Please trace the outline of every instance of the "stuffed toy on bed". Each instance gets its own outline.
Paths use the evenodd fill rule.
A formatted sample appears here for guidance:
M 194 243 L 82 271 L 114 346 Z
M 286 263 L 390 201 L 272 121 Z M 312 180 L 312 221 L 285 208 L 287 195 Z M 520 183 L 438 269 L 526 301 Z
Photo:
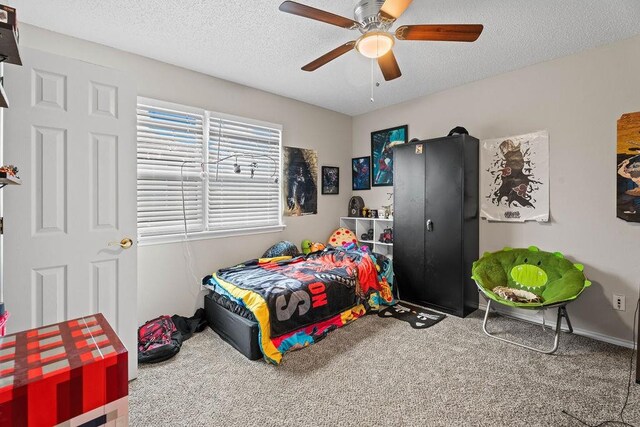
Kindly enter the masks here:
M 356 235 L 352 231 L 347 228 L 341 227 L 334 232 L 330 237 L 328 241 L 328 245 L 335 247 L 343 247 L 346 242 L 348 244 L 353 243 L 357 245 L 357 239 Z

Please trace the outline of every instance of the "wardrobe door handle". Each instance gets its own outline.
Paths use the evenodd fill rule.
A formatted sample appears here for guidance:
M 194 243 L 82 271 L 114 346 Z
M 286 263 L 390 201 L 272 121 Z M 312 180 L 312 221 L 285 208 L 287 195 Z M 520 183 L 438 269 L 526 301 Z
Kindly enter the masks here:
M 430 218 L 426 223 L 427 231 L 429 232 L 433 231 L 433 222 Z

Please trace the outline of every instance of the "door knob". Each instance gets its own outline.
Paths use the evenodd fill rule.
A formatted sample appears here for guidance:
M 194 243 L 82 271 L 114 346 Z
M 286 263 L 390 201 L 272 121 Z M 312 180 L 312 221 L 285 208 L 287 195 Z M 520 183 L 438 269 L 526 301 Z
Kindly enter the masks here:
M 119 242 L 112 242 L 108 243 L 108 246 L 114 246 L 118 245 L 119 246 L 123 249 L 129 249 L 133 244 L 133 242 L 131 238 L 125 237 Z

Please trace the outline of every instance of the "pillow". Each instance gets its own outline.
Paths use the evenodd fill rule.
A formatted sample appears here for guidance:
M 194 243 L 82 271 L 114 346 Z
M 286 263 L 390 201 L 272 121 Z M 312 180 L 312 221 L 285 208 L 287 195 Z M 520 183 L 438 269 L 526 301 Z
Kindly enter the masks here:
M 291 242 L 287 241 L 280 241 L 272 246 L 264 252 L 262 258 L 274 258 L 278 257 L 287 256 L 295 257 L 301 254 L 300 253 L 296 245 Z
M 330 237 L 328 241 L 328 245 L 335 247 L 343 247 L 343 243 L 355 243 L 357 246 L 357 238 L 354 232 L 346 228 L 342 227 L 335 231 Z

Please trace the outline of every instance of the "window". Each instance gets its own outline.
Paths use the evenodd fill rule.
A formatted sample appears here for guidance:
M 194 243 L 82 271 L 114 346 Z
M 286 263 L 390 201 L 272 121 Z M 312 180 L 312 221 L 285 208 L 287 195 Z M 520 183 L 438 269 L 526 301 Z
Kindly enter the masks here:
M 202 238 L 282 230 L 280 177 L 281 161 L 281 130 L 280 126 L 150 99 L 138 98 L 137 119 L 137 201 L 138 237 L 141 242 L 162 242 L 182 240 L 185 230 L 185 215 L 189 238 Z

